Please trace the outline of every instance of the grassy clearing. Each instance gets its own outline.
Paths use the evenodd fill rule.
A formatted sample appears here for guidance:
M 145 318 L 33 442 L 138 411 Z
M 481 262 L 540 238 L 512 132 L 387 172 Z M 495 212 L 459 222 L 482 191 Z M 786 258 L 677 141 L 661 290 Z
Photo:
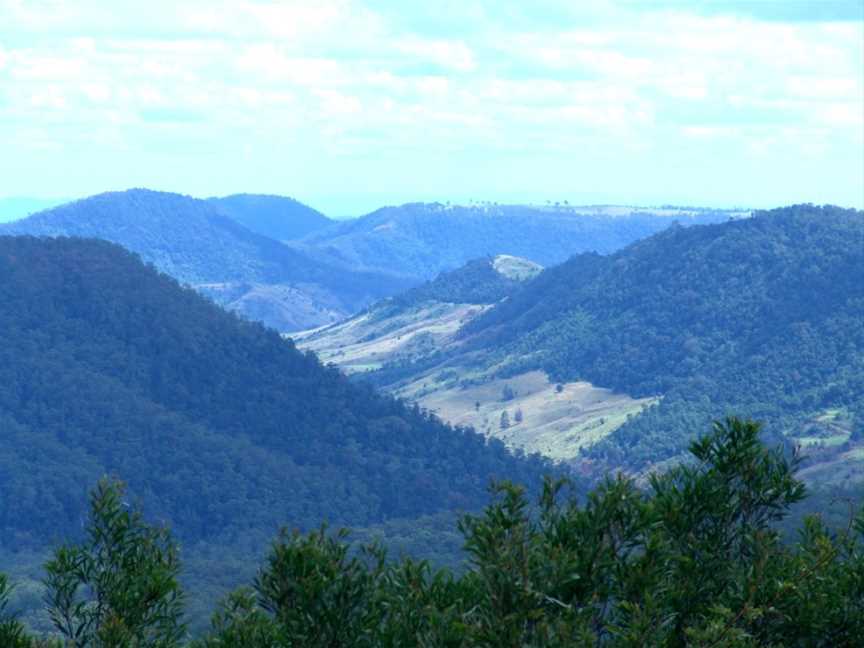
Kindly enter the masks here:
M 821 447 L 836 447 L 841 446 L 847 442 L 852 434 L 849 433 L 843 433 L 827 436 L 815 436 L 795 437 L 795 441 L 803 448 L 816 446 Z
M 563 461 L 575 458 L 581 449 L 600 441 L 658 399 L 636 399 L 582 382 L 555 385 L 543 371 L 530 371 L 505 379 L 492 377 L 513 358 L 503 358 L 498 365 L 489 366 L 489 357 L 463 359 L 468 366 L 450 366 L 429 371 L 394 390 L 397 395 L 419 404 L 451 424 L 469 426 L 486 435 L 500 438 L 509 446 Z M 463 324 L 484 311 L 488 306 L 464 304 L 447 304 L 431 302 L 388 317 L 376 318 L 374 313 L 367 313 L 338 324 L 293 336 L 298 347 L 316 352 L 323 362 L 335 364 L 348 374 L 378 369 L 388 362 L 404 358 L 418 359 L 454 342 L 454 335 Z M 513 272 L 526 270 L 520 266 L 506 268 Z M 506 265 L 510 259 L 498 258 Z
M 422 358 L 452 341 L 452 337 L 463 324 L 484 311 L 488 307 L 480 305 L 431 303 L 407 311 L 396 316 L 379 319 L 372 314 L 365 314 L 326 328 L 303 332 L 292 336 L 299 349 L 314 351 L 324 363 L 334 363 L 347 373 L 355 373 L 381 367 L 386 363 L 402 359 L 415 359 Z
M 470 426 L 487 435 L 499 438 L 511 447 L 518 448 L 530 453 L 537 452 L 557 460 L 567 460 L 576 457 L 581 449 L 602 439 L 619 427 L 631 416 L 635 416 L 657 399 L 636 399 L 582 382 L 566 383 L 559 386 L 550 382 L 543 371 L 532 371 L 511 378 L 487 380 L 480 384 L 466 386 L 462 383 L 425 377 L 399 390 L 398 394 L 415 401 L 452 424 Z M 457 372 L 464 382 L 468 375 Z

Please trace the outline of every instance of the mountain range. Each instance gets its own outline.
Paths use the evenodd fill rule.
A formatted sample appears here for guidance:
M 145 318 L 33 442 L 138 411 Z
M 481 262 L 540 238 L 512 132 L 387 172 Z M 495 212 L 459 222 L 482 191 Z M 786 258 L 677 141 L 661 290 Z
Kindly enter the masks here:
M 611 206 L 577 207 L 562 204 L 546 206 L 483 204 L 464 206 L 435 203 L 412 203 L 400 206 L 383 208 L 357 219 L 339 222 L 310 234 L 292 245 L 324 260 L 373 271 L 426 280 L 478 258 L 503 254 L 525 258 L 542 265 L 559 263 L 578 253 L 589 251 L 608 253 L 665 228 L 674 222 L 689 224 L 720 222 L 750 213 L 742 210 L 716 210 L 666 207 L 647 209 Z
M 138 189 L 97 195 L 36 213 L 27 218 L 0 226 L 0 233 L 101 238 L 118 243 L 183 283 L 192 286 L 217 303 L 285 333 L 336 323 L 379 299 L 393 295 L 484 254 L 518 254 L 540 263 L 560 262 L 583 250 L 607 252 L 677 222 L 689 223 L 710 222 L 741 216 L 744 212 L 671 208 L 648 210 L 612 207 L 447 206 L 438 204 L 414 204 L 382 209 L 352 221 L 338 222 L 291 198 L 271 195 L 241 194 L 204 200 L 176 194 Z
M 101 238 L 120 244 L 167 274 L 197 289 L 218 303 L 279 330 L 295 330 L 338 320 L 373 301 L 408 287 L 414 283 L 379 273 L 359 271 L 326 263 L 245 227 L 242 223 L 248 223 L 259 229 L 272 229 L 279 218 L 290 221 L 298 216 L 298 232 L 307 231 L 312 222 L 321 224 L 323 217 L 290 199 L 254 196 L 238 196 L 206 201 L 176 194 L 137 189 L 123 192 L 102 194 L 37 213 L 23 220 L 0 226 L 0 233 Z M 278 231 L 284 234 L 294 226 L 286 226 Z M 256 211 L 261 204 L 266 210 Z
M 475 214 L 465 218 L 461 248 L 441 249 L 442 263 L 427 251 L 458 235 L 457 208 L 423 208 L 423 226 L 401 240 L 392 233 L 416 222 L 416 206 L 393 208 L 388 225 L 373 236 L 367 226 L 381 213 L 356 221 L 357 235 L 294 201 L 266 195 L 203 200 L 141 189 L 72 202 L 3 227 L 0 239 L 0 432 L 0 568 L 13 570 L 20 584 L 14 605 L 32 611 L 41 598 L 39 556 L 52 542 L 79 534 L 89 486 L 105 473 L 121 477 L 152 518 L 171 526 L 183 544 L 190 589 L 204 610 L 227 588 L 250 576 L 258 552 L 281 525 L 310 530 L 325 521 L 358 528 L 361 539 L 383 534 L 389 546 L 457 565 L 462 558 L 451 525 L 456 514 L 485 505 L 490 480 L 504 478 L 535 487 L 547 472 L 594 479 L 618 469 L 641 479 L 681 461 L 687 442 L 729 412 L 764 421 L 766 440 L 806 454 L 801 474 L 819 494 L 815 505 L 827 511 L 838 496 L 859 498 L 864 471 L 864 213 L 806 204 L 751 214 L 664 209 L 660 214 L 566 207 L 529 208 L 556 214 L 559 239 L 582 251 L 556 263 L 566 246 L 544 251 L 541 237 L 515 226 L 527 211 Z M 448 268 L 476 248 L 486 226 L 486 241 L 498 246 L 493 225 L 509 232 L 512 247 Z M 442 217 L 442 239 L 421 235 L 433 213 Z M 643 218 L 655 233 L 625 245 Z M 599 228 L 581 238 L 567 228 L 593 221 Z M 358 254 L 340 254 L 323 242 L 336 239 Z M 301 316 L 331 299 L 333 313 Z M 292 335 L 294 342 L 278 332 L 301 326 L 316 328 Z M 233 304 L 241 318 L 211 303 Z M 281 300 L 288 312 L 273 314 Z

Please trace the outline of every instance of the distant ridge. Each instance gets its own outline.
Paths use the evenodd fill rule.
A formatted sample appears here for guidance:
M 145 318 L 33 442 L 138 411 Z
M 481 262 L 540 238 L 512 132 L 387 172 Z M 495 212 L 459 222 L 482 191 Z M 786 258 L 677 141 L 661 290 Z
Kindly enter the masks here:
M 332 221 L 316 210 L 290 197 L 256 194 L 235 194 L 230 196 L 209 198 L 208 202 L 217 206 L 228 216 L 250 230 L 277 240 L 284 241 L 298 239 L 331 225 Z
M 720 222 L 745 213 L 732 211 L 659 208 L 655 210 L 618 207 L 595 207 L 500 205 L 455 206 L 438 203 L 410 203 L 402 206 L 382 208 L 358 219 L 340 222 L 311 234 L 293 245 L 321 258 L 348 265 L 420 279 L 432 279 L 440 273 L 458 268 L 472 259 L 502 254 L 525 258 L 544 266 L 562 262 L 574 254 L 589 251 L 608 253 L 663 229 L 676 221 L 685 224 Z
M 409 283 L 371 272 L 356 272 L 319 260 L 270 238 L 251 231 L 228 216 L 220 205 L 183 195 L 140 189 L 96 195 L 35 214 L 26 219 L 0 227 L 0 233 L 46 236 L 70 236 L 99 238 L 118 243 L 182 282 L 202 290 L 216 301 L 280 330 L 294 330 L 331 322 L 352 313 L 373 301 L 406 287 Z

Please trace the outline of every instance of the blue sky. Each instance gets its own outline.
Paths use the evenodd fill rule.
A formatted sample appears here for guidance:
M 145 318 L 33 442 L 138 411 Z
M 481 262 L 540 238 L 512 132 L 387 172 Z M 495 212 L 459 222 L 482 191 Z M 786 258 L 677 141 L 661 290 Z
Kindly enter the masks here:
M 657 204 L 664 203 L 764 207 L 806 201 L 864 207 L 864 2 L 860 0 L 531 0 L 441 0 L 429 2 L 397 0 L 205 1 L 0 0 L 0 196 L 69 197 L 140 186 L 204 196 L 246 191 L 292 195 L 333 215 L 359 214 L 380 205 L 422 200 Z

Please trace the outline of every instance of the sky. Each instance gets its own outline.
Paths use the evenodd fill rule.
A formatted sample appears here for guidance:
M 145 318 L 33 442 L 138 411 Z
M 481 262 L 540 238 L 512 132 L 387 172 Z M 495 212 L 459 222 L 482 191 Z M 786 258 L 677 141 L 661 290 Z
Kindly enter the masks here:
M 805 202 L 864 207 L 864 0 L 310 0 L 270 2 L 251 0 L 0 0 L 0 197 L 69 198 L 138 186 L 202 196 L 247 192 L 290 195 L 333 216 L 358 215 L 382 205 L 418 201 L 570 202 L 576 204 L 684 205 L 766 207 Z

